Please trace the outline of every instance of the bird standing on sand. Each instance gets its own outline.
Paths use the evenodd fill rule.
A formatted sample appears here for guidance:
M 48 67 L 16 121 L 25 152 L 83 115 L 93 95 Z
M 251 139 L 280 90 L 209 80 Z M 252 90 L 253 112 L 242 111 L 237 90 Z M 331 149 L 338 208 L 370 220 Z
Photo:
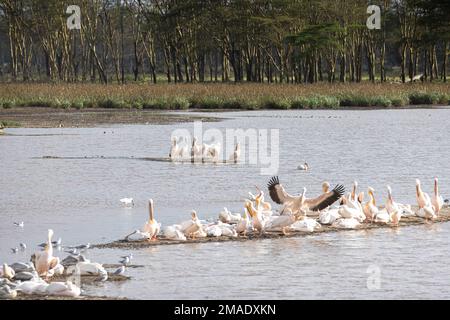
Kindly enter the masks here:
M 149 219 L 145 224 L 143 228 L 143 232 L 149 234 L 150 236 L 150 240 L 154 242 L 157 238 L 157 236 L 160 231 L 161 226 L 154 218 L 154 202 L 151 198 L 149 201 Z
M 444 203 L 444 201 L 442 197 L 439 193 L 438 180 L 438 178 L 435 178 L 434 181 L 434 193 L 431 201 L 435 211 L 436 215 L 438 215 L 442 208 Z
M 113 274 L 117 276 L 120 276 L 124 274 L 126 270 L 126 267 L 124 266 L 122 266 L 116 270 Z

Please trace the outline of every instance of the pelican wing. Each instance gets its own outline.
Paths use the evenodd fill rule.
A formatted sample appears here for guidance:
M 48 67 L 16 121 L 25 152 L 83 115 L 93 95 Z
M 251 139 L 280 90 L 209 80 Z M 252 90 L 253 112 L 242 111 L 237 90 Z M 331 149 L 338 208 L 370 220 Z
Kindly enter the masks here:
M 272 177 L 268 184 L 268 188 L 270 196 L 273 201 L 278 204 L 284 204 L 287 202 L 292 202 L 300 198 L 301 197 L 295 197 L 287 193 L 284 188 L 279 182 L 279 178 L 277 177 Z
M 318 197 L 314 199 L 306 199 L 304 203 L 308 206 L 311 211 L 320 211 L 330 206 L 337 201 L 344 195 L 345 191 L 345 187 L 342 185 L 337 185 L 333 190 Z

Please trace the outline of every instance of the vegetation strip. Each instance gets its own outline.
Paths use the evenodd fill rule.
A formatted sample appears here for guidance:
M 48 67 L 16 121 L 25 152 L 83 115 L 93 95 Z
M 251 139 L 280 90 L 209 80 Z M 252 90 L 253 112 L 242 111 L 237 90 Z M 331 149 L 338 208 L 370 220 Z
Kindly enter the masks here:
M 348 84 L 321 84 L 309 85 L 229 84 L 196 84 L 174 85 L 142 85 L 132 84 L 123 86 L 115 85 L 108 86 L 91 84 L 87 85 L 79 84 L 65 85 L 29 84 L 7 84 L 0 86 L 0 108 L 6 109 L 16 107 L 47 107 L 63 109 L 126 109 L 139 110 L 143 109 L 158 110 L 218 109 L 235 110 L 279 109 L 316 109 L 320 108 L 335 109 L 342 107 L 401 107 L 409 105 L 450 105 L 450 84 L 437 83 L 431 84 L 374 84 L 370 83 Z

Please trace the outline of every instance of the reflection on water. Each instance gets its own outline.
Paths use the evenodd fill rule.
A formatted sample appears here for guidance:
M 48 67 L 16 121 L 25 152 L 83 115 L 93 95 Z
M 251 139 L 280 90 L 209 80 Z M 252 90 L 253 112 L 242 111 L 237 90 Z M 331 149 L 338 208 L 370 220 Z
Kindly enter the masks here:
M 196 208 L 201 218 L 216 217 L 223 206 L 242 212 L 242 202 L 254 185 L 264 186 L 269 177 L 261 176 L 258 166 L 234 165 L 196 165 L 122 159 L 128 157 L 168 157 L 170 133 L 177 128 L 192 128 L 192 124 L 152 126 L 115 126 L 113 134 L 104 134 L 105 128 L 73 129 L 8 129 L 14 136 L 0 137 L 0 179 L 2 183 L 0 198 L 2 221 L 0 225 L 0 261 L 28 260 L 35 244 L 44 242 L 47 228 L 55 229 L 55 238 L 61 237 L 66 244 L 107 242 L 121 237 L 143 224 L 147 217 L 147 199 L 154 198 L 156 219 L 166 224 L 187 220 L 190 209 Z M 134 263 L 146 266 L 126 271 L 134 280 L 124 283 L 106 283 L 99 286 L 85 288 L 88 294 L 149 298 L 210 299 L 313 298 L 450 298 L 448 245 L 450 237 L 450 223 L 396 229 L 343 232 L 296 238 L 230 243 L 180 245 L 145 249 L 134 252 Z M 356 179 L 364 189 L 369 185 L 375 188 L 378 203 L 384 203 L 386 184 L 392 185 L 397 202 L 414 202 L 414 178 L 421 179 L 427 192 L 432 193 L 432 178 L 439 175 L 442 195 L 450 195 L 449 149 L 445 142 L 450 140 L 450 110 L 384 110 L 380 111 L 303 111 L 226 113 L 227 121 L 203 124 L 205 128 L 233 128 L 280 129 L 280 179 L 291 193 L 299 192 L 305 185 L 309 196 L 319 193 L 322 180 L 329 180 L 332 184 L 343 183 L 348 187 Z M 90 250 L 89 255 L 94 261 L 116 264 L 119 256 L 129 253 L 118 250 Z M 373 264 L 381 269 L 381 286 L 379 290 L 367 290 L 367 270 Z M 137 203 L 134 209 L 122 208 L 118 200 L 124 197 L 133 197 Z M 38 159 L 47 155 L 66 157 L 109 157 L 113 159 Z M 10 248 L 17 247 L 20 242 L 28 243 L 28 252 L 10 255 Z M 304 158 L 312 166 L 310 173 L 295 170 Z M 13 221 L 25 221 L 25 229 L 13 227 Z

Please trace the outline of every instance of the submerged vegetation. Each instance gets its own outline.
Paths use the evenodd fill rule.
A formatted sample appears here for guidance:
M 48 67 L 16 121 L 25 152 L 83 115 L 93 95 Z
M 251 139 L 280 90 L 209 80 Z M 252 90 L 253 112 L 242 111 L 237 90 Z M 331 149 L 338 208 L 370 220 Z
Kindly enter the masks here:
M 6 109 L 16 107 L 44 107 L 68 109 L 101 108 L 106 109 L 144 109 L 167 110 L 208 109 L 240 109 L 245 110 L 268 109 L 306 109 L 352 107 L 400 107 L 410 105 L 450 105 L 450 85 L 441 83 L 429 84 L 382 84 L 360 83 L 353 84 L 276 85 L 264 84 L 190 84 L 168 85 L 143 85 L 133 84 L 122 86 L 116 85 L 74 84 L 70 85 L 64 84 L 5 84 L 0 87 L 0 108 Z

